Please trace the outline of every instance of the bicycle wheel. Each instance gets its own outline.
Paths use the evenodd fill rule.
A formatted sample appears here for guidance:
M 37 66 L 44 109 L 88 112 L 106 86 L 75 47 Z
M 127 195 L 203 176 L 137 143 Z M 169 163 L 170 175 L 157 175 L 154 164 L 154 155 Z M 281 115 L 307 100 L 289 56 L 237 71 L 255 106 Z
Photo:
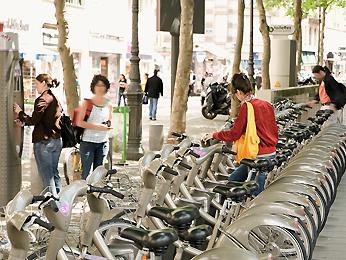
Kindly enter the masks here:
M 48 247 L 44 247 L 42 248 L 41 248 L 35 251 L 26 258 L 28 260 L 35 260 L 42 259 L 42 260 L 46 258 L 47 248 Z
M 275 226 L 258 226 L 252 230 L 249 234 L 249 243 L 253 251 L 260 255 L 261 254 L 272 254 L 273 259 L 287 259 L 304 260 L 308 259 L 305 248 L 302 241 L 296 233 L 290 230 L 281 227 Z
M 65 153 L 65 159 L 63 164 L 63 168 L 65 180 L 67 185 L 69 185 L 73 180 L 80 179 L 81 175 L 81 172 L 82 168 L 79 150 L 80 149 L 74 148 Z
M 135 259 L 136 255 L 137 255 L 138 249 L 131 240 L 124 239 L 120 237 L 120 231 L 128 227 L 134 227 L 135 223 L 122 219 L 114 218 L 109 220 L 108 220 L 101 223 L 97 231 L 101 235 L 108 247 L 110 251 L 117 260 L 128 260 Z M 98 250 L 94 244 L 89 251 L 92 254 L 97 254 Z
M 44 247 L 34 252 L 25 259 L 27 260 L 46 260 L 47 248 L 48 247 Z M 65 247 L 63 248 L 64 252 L 64 258 L 65 256 L 70 260 L 74 260 L 79 259 L 80 253 L 80 252 L 76 250 L 72 250 L 68 247 Z

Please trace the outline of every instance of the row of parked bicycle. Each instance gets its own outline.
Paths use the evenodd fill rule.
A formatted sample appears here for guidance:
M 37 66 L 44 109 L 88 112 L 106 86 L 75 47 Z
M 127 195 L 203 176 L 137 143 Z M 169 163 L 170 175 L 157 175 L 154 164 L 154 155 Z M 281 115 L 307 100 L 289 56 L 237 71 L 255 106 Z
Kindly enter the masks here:
M 105 259 L 129 260 L 134 259 L 240 259 L 311 259 L 316 240 L 326 221 L 330 207 L 335 198 L 338 184 L 345 170 L 346 140 L 346 128 L 338 125 L 324 125 L 332 111 L 319 111 L 309 124 L 296 122 L 304 106 L 291 103 L 277 115 L 280 131 L 276 157 L 272 159 L 245 159 L 240 162 L 251 168 L 247 181 L 243 182 L 229 182 L 228 177 L 234 168 L 232 157 L 234 153 L 227 145 L 213 140 L 207 147 L 202 147 L 186 135 L 176 134 L 179 145 L 165 145 L 159 153 L 147 152 L 139 163 L 143 185 L 137 208 L 117 210 L 112 219 L 104 220 L 104 216 L 109 212 L 111 203 L 108 194 L 120 199 L 127 195 L 114 190 L 111 184 L 117 174 L 117 170 L 108 170 L 100 166 L 85 180 L 75 181 L 63 188 L 58 199 L 47 193 L 41 196 L 34 196 L 27 190 L 20 191 L 7 206 L 7 233 L 12 246 L 9 259 L 92 259 L 91 254 L 101 256 Z M 66 237 L 71 220 L 73 202 L 80 196 L 86 196 L 89 207 L 86 223 L 81 232 L 79 245 L 76 249 L 66 244 Z M 30 243 L 30 229 L 35 223 L 51 231 L 48 243 L 29 255 Z M 265 191 L 256 196 L 258 185 L 253 176 L 258 176 L 260 172 L 268 172 Z M 40 203 L 37 210 L 33 212 L 28 210 L 28 205 Z M 224 127 L 230 127 L 233 122 L 227 122 Z M 42 208 L 43 214 L 39 213 Z

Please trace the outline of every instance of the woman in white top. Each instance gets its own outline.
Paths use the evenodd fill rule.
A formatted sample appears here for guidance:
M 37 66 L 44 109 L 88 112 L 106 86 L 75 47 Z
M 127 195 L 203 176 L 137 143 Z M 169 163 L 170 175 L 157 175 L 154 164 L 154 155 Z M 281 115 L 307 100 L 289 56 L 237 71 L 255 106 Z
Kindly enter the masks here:
M 95 75 L 91 83 L 91 92 L 94 94 L 90 101 L 85 100 L 82 106 L 81 111 L 78 115 L 77 124 L 79 127 L 84 128 L 84 131 L 80 145 L 80 151 L 82 166 L 82 178 L 86 179 L 90 172 L 92 165 L 94 169 L 103 164 L 104 158 L 107 156 L 109 149 L 108 133 L 111 128 L 112 112 L 112 106 L 109 100 L 105 96 L 110 87 L 110 84 L 107 78 L 101 75 Z M 91 100 L 93 106 L 89 117 L 86 121 L 84 120 L 88 104 Z

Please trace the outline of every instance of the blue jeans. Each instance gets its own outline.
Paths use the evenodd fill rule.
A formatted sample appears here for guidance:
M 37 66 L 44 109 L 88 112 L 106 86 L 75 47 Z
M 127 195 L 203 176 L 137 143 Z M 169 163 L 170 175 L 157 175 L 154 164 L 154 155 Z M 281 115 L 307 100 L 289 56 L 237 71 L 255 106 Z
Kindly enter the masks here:
M 240 166 L 233 171 L 229 177 L 229 181 L 245 182 L 248 176 L 250 170 L 248 166 L 241 164 Z M 257 195 L 263 191 L 266 179 L 268 173 L 266 172 L 260 172 L 258 175 L 257 181 L 259 186 L 259 188 L 255 194 L 256 195 Z M 270 159 L 275 158 L 275 154 L 266 154 L 264 155 L 258 155 L 257 158 L 260 159 Z M 252 175 L 254 176 L 251 176 L 251 180 L 254 180 L 256 176 Z
M 158 98 L 149 98 L 149 118 L 154 119 L 156 119 L 157 107 L 158 102 Z
M 34 153 L 39 174 L 42 179 L 44 189 L 48 188 L 51 193 L 56 196 L 60 192 L 61 186 L 61 182 L 58 170 L 58 165 L 59 159 L 62 149 L 62 142 L 61 137 L 57 139 L 51 139 L 38 142 L 34 144 Z
M 98 166 L 103 165 L 104 158 L 107 156 L 109 150 L 109 146 L 108 142 L 97 143 L 89 142 L 82 141 L 80 144 L 80 153 L 82 165 L 82 179 L 86 179 L 90 173 L 91 167 L 92 165 L 94 171 Z

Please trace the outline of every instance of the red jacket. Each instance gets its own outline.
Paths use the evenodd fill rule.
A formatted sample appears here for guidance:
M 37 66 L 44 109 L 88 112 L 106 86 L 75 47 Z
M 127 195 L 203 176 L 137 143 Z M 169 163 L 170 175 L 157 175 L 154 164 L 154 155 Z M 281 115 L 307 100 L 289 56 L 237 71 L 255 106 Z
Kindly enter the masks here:
M 253 99 L 249 101 L 253 106 L 255 117 L 255 121 L 257 130 L 257 134 L 260 139 L 259 150 L 259 154 L 268 154 L 272 153 L 276 151 L 276 147 L 278 140 L 278 129 L 273 108 L 271 104 L 265 101 L 257 99 Z M 217 139 L 222 141 L 231 142 L 238 140 L 246 132 L 247 120 L 247 105 L 244 103 L 241 107 L 237 118 L 232 129 L 218 132 L 213 134 L 213 138 Z

